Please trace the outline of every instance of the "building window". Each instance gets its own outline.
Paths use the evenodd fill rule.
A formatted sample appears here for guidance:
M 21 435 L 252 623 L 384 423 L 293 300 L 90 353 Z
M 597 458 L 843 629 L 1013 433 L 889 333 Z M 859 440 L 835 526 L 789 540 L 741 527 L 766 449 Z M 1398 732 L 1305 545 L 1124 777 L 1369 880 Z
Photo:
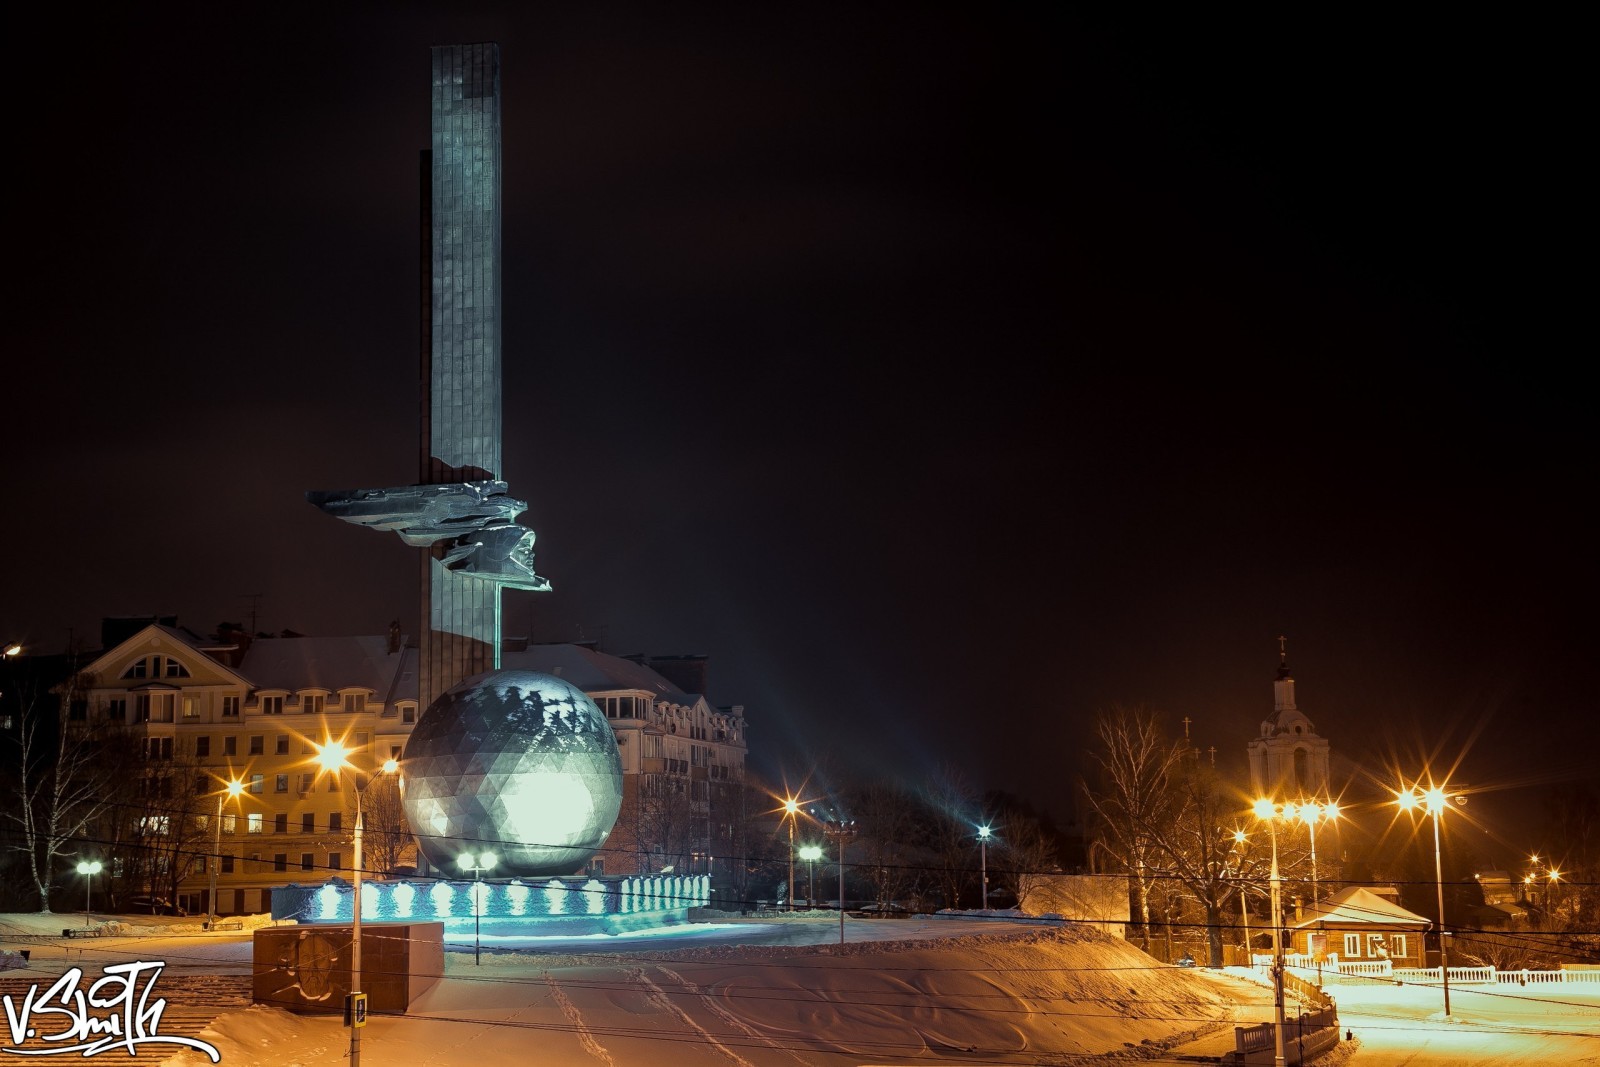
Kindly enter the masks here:
M 342 821 L 342 816 L 340 812 L 334 812 L 329 815 L 328 821 L 327 832 L 332 833 L 337 833 L 341 831 Z
M 165 815 L 152 815 L 150 816 L 142 816 L 138 821 L 138 832 L 143 835 L 164 836 L 169 832 L 170 818 Z
M 230 874 L 234 872 L 234 857 L 231 853 L 221 855 L 221 873 Z
M 366 709 L 367 693 L 347 693 L 344 697 L 344 710 L 349 713 L 364 713 Z
M 135 722 L 172 722 L 173 718 L 176 694 L 168 691 L 163 693 L 140 693 L 135 696 Z
M 301 704 L 302 712 L 308 714 L 323 714 L 325 710 L 325 696 L 320 694 L 306 694 L 301 696 Z
M 105 717 L 109 720 L 121 722 L 127 720 L 127 698 L 113 698 L 106 701 L 105 709 Z
M 277 735 L 275 739 L 275 754 L 280 755 L 287 755 L 289 752 L 289 737 L 286 735 Z
M 148 677 L 148 662 L 146 658 L 141 657 L 130 665 L 122 674 L 120 678 L 127 679 L 143 679 Z
M 260 698 L 261 712 L 267 715 L 283 715 L 284 696 L 264 696 Z
M 302 772 L 299 789 L 300 794 L 311 792 L 314 782 L 314 774 L 311 772 Z
M 158 661 L 163 663 L 163 677 L 184 678 L 190 677 L 190 673 L 186 666 L 176 659 L 169 657 L 158 657 Z
M 259 756 L 264 754 L 264 735 L 252 735 L 249 739 L 249 754 L 252 756 Z
M 287 854 L 280 853 L 273 856 L 274 871 L 279 872 L 283 872 L 287 870 Z
M 197 758 L 207 758 L 210 754 L 210 736 L 198 736 L 195 741 L 195 754 Z
M 331 870 L 341 870 L 341 854 L 336 852 L 330 852 L 328 865 Z
M 274 833 L 283 834 L 288 832 L 288 817 L 287 813 L 275 813 Z
M 236 717 L 239 715 L 240 703 L 240 697 L 236 696 L 222 696 L 222 709 L 221 713 L 223 717 Z
M 1389 937 L 1390 946 L 1390 951 L 1395 958 L 1405 958 L 1407 955 L 1407 943 L 1406 936 L 1402 934 L 1396 934 Z
M 275 792 L 280 793 L 288 793 L 289 775 L 285 773 L 275 774 Z
M 416 708 L 411 705 L 404 705 L 401 710 L 401 714 L 402 722 L 408 724 L 414 724 L 416 717 Z
M 328 774 L 326 791 L 331 792 L 337 792 L 339 787 L 339 781 L 338 772 Z
M 197 719 L 199 715 L 198 698 L 190 693 L 183 696 L 183 717 L 186 719 Z
M 173 752 L 173 739 L 169 737 L 150 737 L 145 739 L 145 759 L 152 761 L 171 761 Z
M 223 751 L 225 756 L 233 756 L 237 755 L 237 736 L 224 736 L 224 742 Z
M 1385 936 L 1381 934 L 1369 934 L 1367 938 L 1367 955 L 1372 958 L 1386 958 L 1388 954 Z
M 263 832 L 264 818 L 263 813 L 248 813 L 246 817 L 247 819 L 247 834 L 258 835 Z
M 250 792 L 254 794 L 262 794 L 264 787 L 264 774 L 252 774 L 250 784 Z
M 394 745 L 390 745 L 390 757 L 397 761 L 401 758 L 402 752 L 402 746 Z
M 314 813 L 302 813 L 302 821 L 301 828 L 303 833 L 314 833 L 315 827 L 315 818 Z
M 303 853 L 301 856 L 301 871 L 310 871 L 314 870 L 314 853 Z
M 357 749 L 364 749 L 368 744 L 368 734 L 365 732 L 357 732 L 355 735 L 355 741 Z

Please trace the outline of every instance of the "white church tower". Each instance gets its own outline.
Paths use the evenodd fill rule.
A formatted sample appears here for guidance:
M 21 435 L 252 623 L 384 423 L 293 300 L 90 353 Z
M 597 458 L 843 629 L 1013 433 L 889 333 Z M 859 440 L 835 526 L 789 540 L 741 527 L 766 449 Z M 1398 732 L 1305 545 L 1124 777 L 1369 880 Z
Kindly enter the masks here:
M 1280 802 L 1327 798 L 1329 794 L 1329 741 L 1317 735 L 1312 721 L 1296 707 L 1294 681 L 1286 659 L 1286 638 L 1280 636 L 1280 664 L 1274 684 L 1274 709 L 1272 715 L 1261 723 L 1260 736 L 1249 743 L 1248 749 L 1252 786 L 1256 796 L 1267 797 Z

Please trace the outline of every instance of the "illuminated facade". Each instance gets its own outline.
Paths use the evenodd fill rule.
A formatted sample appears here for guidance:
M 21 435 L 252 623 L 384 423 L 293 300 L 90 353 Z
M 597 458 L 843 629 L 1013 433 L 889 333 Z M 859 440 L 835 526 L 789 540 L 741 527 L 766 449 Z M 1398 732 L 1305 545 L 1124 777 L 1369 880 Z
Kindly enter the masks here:
M 1261 725 L 1259 736 L 1249 742 L 1247 748 L 1254 796 L 1289 798 L 1329 798 L 1329 742 L 1317 734 L 1311 720 L 1296 706 L 1294 680 L 1286 661 L 1286 652 L 1280 638 L 1280 664 L 1274 683 L 1274 711 Z
M 87 669 L 94 677 L 83 706 L 69 715 L 123 725 L 141 757 L 131 831 L 105 834 L 96 847 L 116 877 L 119 844 L 166 844 L 179 873 L 177 903 L 192 914 L 206 912 L 212 850 L 220 856 L 216 873 L 218 914 L 268 911 L 273 886 L 319 882 L 350 868 L 355 787 L 366 784 L 366 872 L 381 877 L 390 868 L 423 867 L 397 808 L 386 814 L 380 795 L 385 779 L 371 776 L 384 759 L 401 755 L 418 718 L 417 653 L 394 629 L 385 637 L 200 638 L 174 627 L 152 624 L 99 656 Z M 746 747 L 743 708 L 713 709 L 702 695 L 684 693 L 648 666 L 577 645 L 509 645 L 504 654 L 507 669 L 542 671 L 565 679 L 592 698 L 616 736 L 623 774 L 621 815 L 584 873 L 721 873 L 738 850 L 734 802 L 743 780 Z M 331 737 L 350 743 L 358 773 L 339 778 L 318 774 L 311 745 Z M 246 784 L 242 797 L 223 801 L 221 823 L 215 822 L 223 782 L 236 778 Z M 145 885 L 126 885 L 125 894 L 145 894 Z M 385 835 L 397 843 L 383 856 Z

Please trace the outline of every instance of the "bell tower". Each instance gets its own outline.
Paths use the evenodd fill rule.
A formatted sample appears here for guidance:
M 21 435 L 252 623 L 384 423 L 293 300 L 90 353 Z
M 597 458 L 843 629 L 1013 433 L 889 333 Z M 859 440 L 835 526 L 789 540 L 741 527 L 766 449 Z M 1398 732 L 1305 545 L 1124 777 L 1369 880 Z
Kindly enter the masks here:
M 1317 734 L 1313 722 L 1296 706 L 1295 682 L 1287 662 L 1285 637 L 1280 636 L 1280 663 L 1274 682 L 1274 706 L 1272 714 L 1261 723 L 1260 735 L 1247 744 L 1252 785 L 1255 794 L 1277 800 L 1322 799 L 1329 795 L 1329 742 Z

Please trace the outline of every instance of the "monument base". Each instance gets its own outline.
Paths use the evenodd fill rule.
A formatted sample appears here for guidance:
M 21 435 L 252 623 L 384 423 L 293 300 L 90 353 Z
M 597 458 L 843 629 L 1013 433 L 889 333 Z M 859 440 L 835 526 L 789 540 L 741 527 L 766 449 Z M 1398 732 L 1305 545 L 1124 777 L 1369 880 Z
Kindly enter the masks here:
M 308 1014 L 342 1013 L 351 984 L 353 926 L 347 924 L 262 928 L 253 935 L 253 1001 Z M 368 995 L 369 1010 L 374 1013 L 404 1013 L 413 1001 L 437 982 L 444 971 L 443 951 L 444 929 L 442 922 L 362 922 L 362 991 Z

